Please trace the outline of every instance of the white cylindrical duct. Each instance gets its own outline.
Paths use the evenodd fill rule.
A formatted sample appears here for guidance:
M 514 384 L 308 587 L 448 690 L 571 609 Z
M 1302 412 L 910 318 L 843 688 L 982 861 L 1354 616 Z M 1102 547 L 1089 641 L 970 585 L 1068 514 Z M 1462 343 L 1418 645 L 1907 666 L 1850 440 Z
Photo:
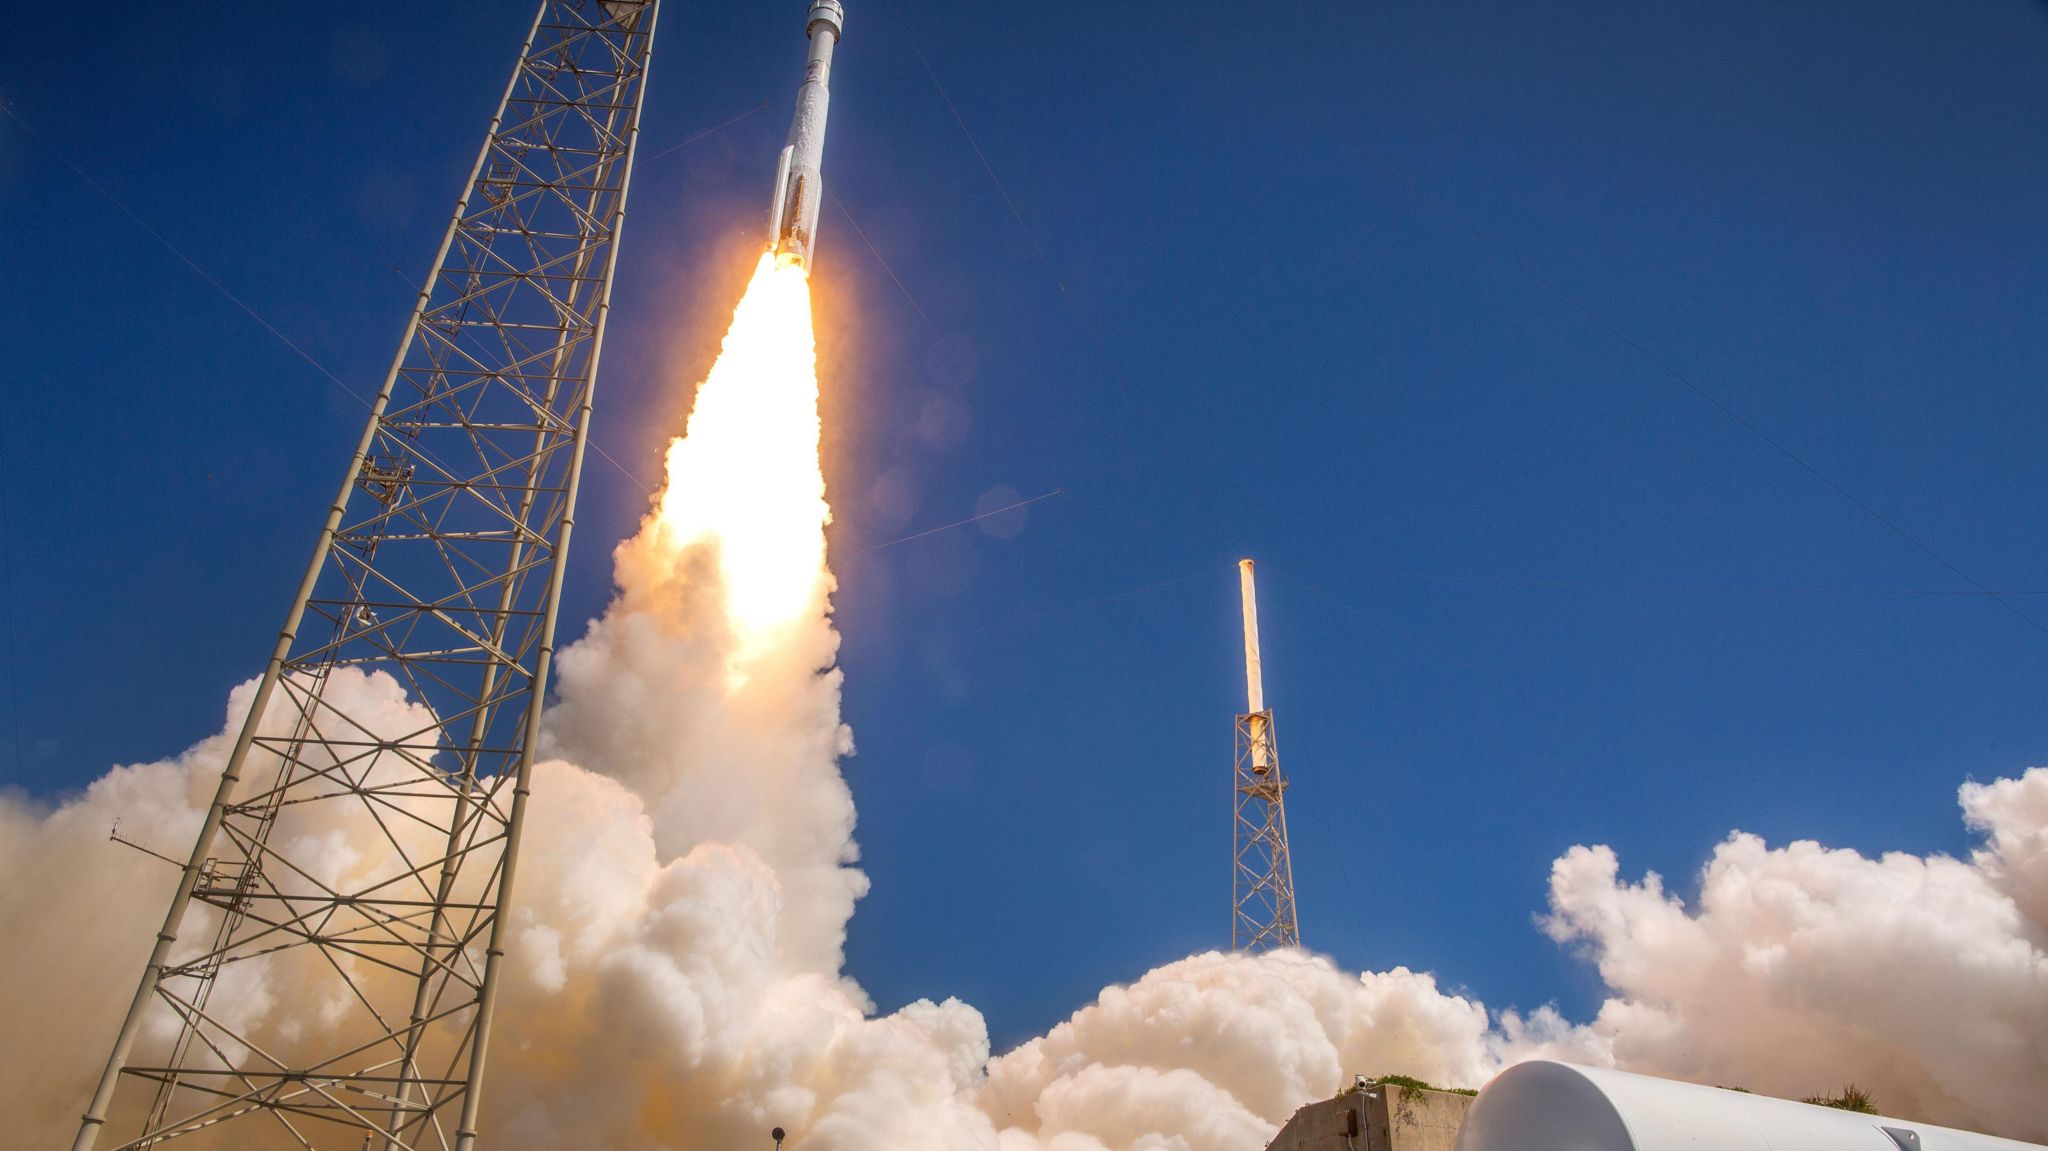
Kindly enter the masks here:
M 1531 1061 L 1508 1068 L 1486 1085 L 1472 1105 L 1459 1132 L 1456 1151 L 1782 1151 L 2044 1151 L 2039 1146 L 1993 1136 L 1647 1076 L 1547 1061 Z

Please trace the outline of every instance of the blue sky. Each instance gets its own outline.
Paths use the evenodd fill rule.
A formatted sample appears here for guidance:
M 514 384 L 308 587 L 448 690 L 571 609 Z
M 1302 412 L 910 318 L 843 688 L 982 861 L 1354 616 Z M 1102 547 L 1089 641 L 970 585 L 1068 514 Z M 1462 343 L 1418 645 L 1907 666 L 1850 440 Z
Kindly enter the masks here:
M 1603 842 L 1681 887 L 1730 828 L 1862 849 L 1967 852 L 1953 789 L 2048 760 L 2037 695 L 2048 660 L 2048 561 L 2037 541 L 2048 302 L 2048 5 L 1510 3 L 957 5 L 857 0 L 836 69 L 818 300 L 853 784 L 873 891 L 853 923 L 851 970 L 883 1004 L 957 993 L 985 1010 L 999 1046 L 1044 1029 L 1107 983 L 1227 938 L 1231 715 L 1241 703 L 1233 559 L 1260 559 L 1267 682 L 1287 770 L 1304 939 L 1350 966 L 1422 966 L 1498 1005 L 1596 1007 L 1598 980 L 1533 927 L 1550 859 L 1572 843 Z M 275 6 L 113 4 L 89 22 L 49 5 L 12 13 L 0 63 L 0 328 L 10 414 L 0 428 L 7 687 L 0 699 L 0 782 L 53 798 L 120 762 L 165 756 L 220 727 L 228 687 L 258 670 L 362 409 L 151 235 L 126 208 L 317 361 L 359 388 L 379 376 L 530 13 L 526 4 Z M 664 12 L 596 421 L 599 445 L 648 480 L 744 284 L 801 64 L 800 4 L 682 5 Z M 565 609 L 573 635 L 608 596 L 609 551 L 645 506 L 636 480 L 592 460 Z M 1011 535 L 971 527 L 890 543 L 1008 498 L 1051 492 Z M 987 168 L 912 48 L 936 71 Z

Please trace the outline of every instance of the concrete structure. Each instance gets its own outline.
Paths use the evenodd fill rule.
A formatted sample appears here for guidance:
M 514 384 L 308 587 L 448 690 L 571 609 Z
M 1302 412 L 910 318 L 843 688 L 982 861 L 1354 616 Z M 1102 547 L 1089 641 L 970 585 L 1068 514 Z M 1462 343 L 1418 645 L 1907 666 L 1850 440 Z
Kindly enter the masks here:
M 1547 1061 L 1533 1061 L 1513 1066 L 1495 1077 L 1473 1102 L 1454 1151 L 1930 1151 L 2044 1151 L 2038 1146 L 1982 1134 L 1665 1079 Z
M 1348 1090 L 1330 1100 L 1310 1104 L 1297 1111 L 1270 1143 L 1267 1151 L 1454 1151 L 1467 1110 L 1474 1102 L 1473 1097 L 1455 1092 L 1390 1084 L 1369 1084 Z

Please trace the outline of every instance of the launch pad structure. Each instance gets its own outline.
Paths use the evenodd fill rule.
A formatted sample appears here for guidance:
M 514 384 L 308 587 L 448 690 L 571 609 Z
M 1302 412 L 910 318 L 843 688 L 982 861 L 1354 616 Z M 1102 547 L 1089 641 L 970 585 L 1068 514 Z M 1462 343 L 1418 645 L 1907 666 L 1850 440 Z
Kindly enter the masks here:
M 1284 805 L 1288 784 L 1280 768 L 1274 737 L 1273 714 L 1265 704 L 1258 630 L 1253 560 L 1239 561 L 1248 709 L 1236 717 L 1236 749 L 1234 777 L 1233 881 L 1232 947 L 1242 952 L 1301 945 Z
M 72 1148 L 144 1149 L 198 1134 L 205 1146 L 467 1151 L 477 1142 L 478 1112 L 538 732 L 659 0 L 543 0 L 314 547 Z M 218 988 L 267 978 L 289 981 L 310 1024 L 299 1031 L 250 1025 Z

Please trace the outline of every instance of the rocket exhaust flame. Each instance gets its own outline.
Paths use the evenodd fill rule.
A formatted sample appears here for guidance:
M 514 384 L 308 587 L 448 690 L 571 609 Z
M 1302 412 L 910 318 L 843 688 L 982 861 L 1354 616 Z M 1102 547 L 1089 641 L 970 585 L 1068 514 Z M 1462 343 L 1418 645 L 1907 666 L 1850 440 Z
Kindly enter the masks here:
M 795 620 L 822 612 L 827 585 L 823 528 L 830 520 L 818 455 L 821 432 L 809 286 L 805 270 L 764 254 L 759 261 L 714 365 L 699 390 L 684 435 L 670 444 L 657 520 L 659 544 L 671 558 L 700 542 L 716 545 L 729 623 L 737 642 L 735 670 L 775 643 Z

